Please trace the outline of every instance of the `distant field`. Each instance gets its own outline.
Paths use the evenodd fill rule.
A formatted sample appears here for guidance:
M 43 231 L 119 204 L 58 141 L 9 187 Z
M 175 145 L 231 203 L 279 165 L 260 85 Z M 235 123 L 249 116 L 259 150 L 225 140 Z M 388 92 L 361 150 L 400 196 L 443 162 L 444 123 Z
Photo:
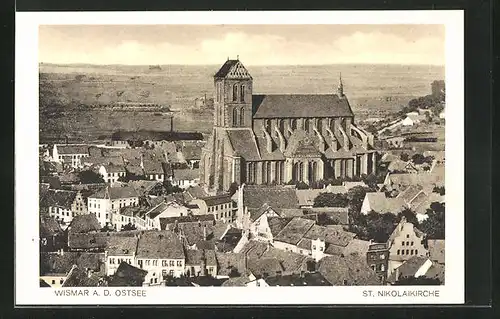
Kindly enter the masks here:
M 40 136 L 49 136 L 65 134 L 83 136 L 92 136 L 109 133 L 119 129 L 125 130 L 136 129 L 165 130 L 171 129 L 169 117 L 156 115 L 150 112 L 124 112 L 105 110 L 95 110 L 73 109 L 78 105 L 105 104 L 116 102 L 136 102 L 161 104 L 182 112 L 175 112 L 174 125 L 175 130 L 208 132 L 212 126 L 212 114 L 209 110 L 195 113 L 188 110 L 194 105 L 194 99 L 206 95 L 211 98 L 213 90 L 213 75 L 220 66 L 162 66 L 162 70 L 149 70 L 147 66 L 66 66 L 41 64 L 40 69 Z M 335 92 L 340 71 L 344 82 L 344 89 L 358 120 L 370 117 L 382 117 L 386 114 L 398 110 L 412 98 L 430 93 L 430 84 L 433 80 L 444 79 L 444 68 L 416 66 L 346 65 L 329 65 L 325 66 L 297 66 L 247 67 L 254 78 L 254 93 L 304 93 L 313 94 Z

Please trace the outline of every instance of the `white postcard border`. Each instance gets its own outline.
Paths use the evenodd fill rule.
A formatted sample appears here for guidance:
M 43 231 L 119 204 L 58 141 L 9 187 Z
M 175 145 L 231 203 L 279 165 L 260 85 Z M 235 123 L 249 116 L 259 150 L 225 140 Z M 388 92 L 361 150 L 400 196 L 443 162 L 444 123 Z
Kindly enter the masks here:
M 135 305 L 146 304 L 206 304 L 223 305 L 240 304 L 244 305 L 257 304 L 452 304 L 464 304 L 464 266 L 464 112 L 464 26 L 462 10 L 444 11 L 365 11 L 235 12 L 30 12 L 16 13 L 15 106 L 15 222 L 15 305 L 67 305 L 71 304 L 92 305 L 121 304 Z M 39 273 L 38 162 L 38 26 L 46 24 L 273 24 L 444 24 L 446 28 L 446 150 L 446 278 L 444 286 L 409 287 L 268 287 L 264 288 L 212 287 L 188 288 L 184 287 L 138 288 L 146 292 L 146 298 L 114 295 L 119 288 L 88 288 L 89 297 L 57 297 L 54 289 L 39 287 Z M 439 297 L 362 297 L 365 290 L 399 292 L 425 290 L 439 291 Z M 104 289 L 110 291 L 110 296 L 104 297 Z M 95 290 L 100 296 L 92 295 Z

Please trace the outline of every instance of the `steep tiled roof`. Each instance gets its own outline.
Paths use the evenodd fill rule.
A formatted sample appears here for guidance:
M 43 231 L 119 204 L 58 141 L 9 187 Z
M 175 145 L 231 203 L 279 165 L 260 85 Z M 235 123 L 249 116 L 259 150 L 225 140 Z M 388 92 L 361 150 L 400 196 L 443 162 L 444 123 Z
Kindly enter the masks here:
M 212 224 L 215 220 L 214 215 L 212 214 L 208 214 L 204 215 L 193 215 L 173 217 L 160 218 L 160 223 L 162 231 L 163 230 L 165 230 L 167 226 L 171 225 L 175 225 L 176 222 L 178 225 L 186 223 L 196 223 L 201 222 L 203 225 L 208 224 L 206 225 Z
M 105 249 L 108 245 L 110 239 L 114 237 L 129 237 L 136 236 L 142 232 L 140 231 L 133 231 L 107 232 L 76 233 L 70 231 L 68 237 L 68 247 L 72 249 L 98 249 L 96 250 Z
M 179 239 L 172 231 L 155 231 L 153 232 L 144 232 L 139 239 L 137 251 L 137 258 L 142 258 L 174 259 L 184 259 L 185 256 L 181 241 Z
M 349 285 L 361 286 L 374 285 L 381 285 L 382 283 L 378 279 L 375 272 L 367 265 L 365 256 L 359 256 L 351 255 L 343 257 L 336 255 L 334 256 L 328 256 L 321 259 L 318 269 L 321 274 L 334 286 Z
M 405 203 L 409 203 L 410 201 L 420 193 L 422 192 L 422 186 L 418 185 L 410 185 L 410 186 L 406 188 L 403 192 L 400 193 L 397 197 L 402 199 Z
M 384 192 L 367 192 L 365 197 L 369 202 L 372 210 L 378 213 L 385 213 L 389 212 L 395 214 L 399 213 L 403 209 L 405 202 L 400 198 L 387 198 Z
M 279 214 L 282 209 L 290 209 L 299 208 L 298 203 L 298 199 L 294 189 L 290 188 L 267 186 L 260 186 L 246 185 L 243 190 L 243 205 L 249 208 L 258 209 L 265 203 L 271 206 Z
M 111 173 L 118 173 L 125 172 L 125 169 L 123 165 L 105 164 L 107 165 L 103 165 L 105 169 L 108 174 Z
M 186 193 L 187 193 L 193 198 L 200 198 L 207 197 L 208 195 L 202 187 L 198 186 L 193 186 L 186 189 Z
M 274 239 L 276 241 L 280 241 L 294 245 L 296 245 L 300 240 L 309 230 L 314 225 L 314 221 L 308 219 L 300 218 L 293 218 L 278 234 Z
M 349 223 L 349 217 L 348 208 L 340 207 L 314 207 L 312 208 L 304 209 L 304 213 L 307 214 L 319 214 L 323 213 L 325 214 L 330 218 L 337 221 L 337 223 L 344 225 L 350 224 Z
M 186 160 L 197 160 L 201 159 L 201 155 L 203 146 L 194 144 L 196 145 L 190 144 L 192 145 L 186 145 L 182 148 L 182 152 Z
M 419 256 L 413 256 L 392 272 L 388 279 L 388 282 L 394 282 L 401 278 L 410 277 L 414 277 L 416 273 L 424 264 L 428 259 L 427 257 Z M 399 278 L 396 278 L 397 273 L 399 276 Z
M 240 277 L 236 277 L 230 278 L 227 280 L 221 285 L 224 287 L 242 287 L 246 286 L 247 283 L 250 282 L 249 278 L 246 276 L 238 276 Z
M 445 263 L 445 240 L 435 239 L 429 239 L 428 242 L 428 248 L 431 260 L 438 263 L 443 264 Z
M 253 95 L 252 101 L 255 112 L 254 118 L 297 118 L 320 117 L 351 117 L 354 115 L 347 100 L 339 98 L 336 94 L 318 94 L 314 95 L 296 94 L 278 94 L 276 95 Z
M 61 207 L 65 209 L 71 209 L 71 205 L 74 201 L 76 197 L 77 193 L 76 191 L 63 190 L 47 189 L 41 203 L 42 207 Z
M 93 274 L 89 276 L 86 270 L 80 267 L 76 266 L 72 267 L 67 277 L 62 286 L 63 287 L 94 287 L 98 286 L 99 282 L 99 278 L 97 275 Z
M 137 246 L 138 239 L 135 237 L 111 237 L 109 241 L 106 249 L 108 256 L 130 256 L 135 254 Z
M 174 171 L 174 175 L 173 175 L 175 180 L 193 180 L 198 179 L 200 178 L 200 174 L 199 169 L 175 169 Z
M 70 144 L 66 145 L 57 145 L 57 148 L 58 154 L 64 155 L 63 154 L 67 155 L 78 154 L 89 154 L 89 146 L 87 145 L 73 145 Z
M 355 236 L 355 234 L 349 232 L 343 231 L 333 228 L 326 227 L 317 225 L 313 225 L 303 236 L 312 240 L 318 239 L 324 240 L 327 244 L 331 244 L 343 247 L 347 246 L 352 240 Z
M 85 233 L 89 232 L 98 231 L 101 229 L 100 225 L 95 214 L 89 213 L 91 214 L 87 214 L 79 215 L 75 216 L 71 222 L 70 227 L 70 232 L 73 233 Z
M 238 253 L 223 253 L 217 252 L 215 253 L 218 266 L 218 275 L 223 276 L 229 276 L 233 268 L 237 270 L 239 274 L 243 275 L 245 272 L 244 254 Z
M 370 247 L 371 243 L 371 242 L 354 238 L 349 243 L 345 248 L 343 254 L 346 255 L 354 254 L 363 257 L 365 257 Z
M 271 230 L 271 234 L 274 236 L 278 235 L 278 233 L 294 218 L 269 217 L 271 218 L 266 219 L 269 225 L 269 229 Z
M 46 253 L 40 252 L 40 275 L 49 274 L 65 274 L 69 272 L 74 264 L 84 268 L 88 268 L 96 271 L 100 271 L 102 262 L 104 258 L 104 254 L 102 253 L 72 252 L 56 253 Z
M 108 195 L 111 199 L 130 198 L 137 197 L 139 196 L 137 192 L 133 187 L 127 186 L 125 187 L 107 187 L 102 189 L 90 196 L 90 198 L 98 198 L 102 199 L 107 197 Z
M 320 273 L 306 273 L 301 276 L 300 274 L 287 275 L 281 276 L 272 276 L 265 279 L 267 284 L 270 286 L 332 286 Z
M 277 259 L 273 258 L 260 258 L 258 259 L 248 259 L 248 269 L 254 276 L 259 277 L 266 277 L 270 275 L 274 275 L 285 270 Z
M 307 265 L 307 261 L 312 260 L 311 258 L 300 254 L 282 250 L 283 249 L 278 249 L 271 246 L 271 247 L 262 254 L 262 258 L 270 258 L 278 260 L 283 268 L 284 272 L 289 274 L 292 273 L 300 273 L 300 271 L 305 270 Z
M 40 236 L 41 238 L 45 238 L 53 236 L 57 234 L 61 234 L 63 232 L 60 226 L 60 225 L 54 218 L 50 217 L 41 217 L 40 220 L 40 226 L 39 224 L 40 232 Z
M 203 251 L 199 250 L 186 249 L 185 252 L 185 264 L 188 266 L 201 265 L 204 255 Z
M 222 204 L 230 203 L 231 201 L 231 195 L 229 194 L 221 194 L 213 196 L 205 197 L 202 199 L 206 202 L 207 206 L 212 206 Z
M 272 209 L 267 203 L 265 203 L 258 209 L 253 209 L 249 210 L 250 215 L 250 219 L 253 223 L 255 221 L 266 212 Z
M 249 128 L 244 129 L 230 130 L 229 129 L 226 133 L 236 155 L 243 157 L 246 160 L 251 161 L 260 160 L 260 157 L 255 138 L 253 131 Z
M 146 159 L 146 157 L 143 161 L 143 167 L 145 174 L 164 174 L 163 166 L 162 161 L 155 159 Z
M 228 59 L 215 74 L 214 77 L 219 78 L 229 77 L 233 78 L 247 78 L 251 79 L 250 75 L 239 60 L 230 60 Z
M 296 189 L 295 192 L 296 192 L 300 207 L 301 206 L 312 206 L 314 203 L 314 199 L 320 194 L 326 191 L 322 189 Z
M 161 184 L 161 182 L 155 181 L 141 180 L 138 180 L 134 181 L 129 181 L 128 184 L 131 187 L 135 189 L 139 196 L 146 194 L 153 189 L 156 185 Z
M 145 270 L 137 268 L 128 264 L 129 263 L 122 262 L 108 284 L 110 286 L 115 287 L 138 286 L 142 286 L 144 279 L 148 272 Z

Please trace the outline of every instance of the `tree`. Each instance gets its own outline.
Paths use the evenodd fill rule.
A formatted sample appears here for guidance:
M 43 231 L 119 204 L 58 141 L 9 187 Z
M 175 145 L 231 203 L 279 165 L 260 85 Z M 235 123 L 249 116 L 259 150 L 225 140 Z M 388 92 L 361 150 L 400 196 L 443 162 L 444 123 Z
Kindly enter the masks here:
M 444 186 L 438 187 L 440 186 L 436 186 L 433 188 L 433 192 L 437 193 L 442 196 L 445 195 L 445 188 Z
M 351 209 L 352 210 L 358 212 L 361 210 L 361 207 L 366 194 L 370 189 L 362 186 L 356 186 L 352 188 L 347 192 L 347 194 L 348 204 Z
M 420 225 L 419 229 L 426 233 L 428 239 L 445 239 L 445 203 L 432 202 L 430 206 L 426 213 L 428 217 Z
M 172 185 L 172 184 L 169 180 L 165 180 L 163 183 L 163 186 L 165 190 L 166 194 L 179 193 L 184 191 L 184 190 L 176 185 Z
M 230 186 L 228 191 L 231 196 L 233 196 L 236 192 L 238 189 L 238 183 L 234 182 L 230 184 Z
M 419 165 L 424 164 L 422 163 L 426 162 L 426 157 L 421 154 L 417 153 L 412 156 L 412 160 L 414 164 Z
M 409 161 L 409 155 L 406 153 L 401 153 L 400 158 L 401 160 L 405 162 Z
M 395 226 L 397 223 L 397 218 L 394 214 L 390 213 L 380 214 L 372 211 L 366 216 L 367 232 L 368 240 L 372 240 L 379 243 L 386 242 L 393 231 Z
M 77 174 L 80 180 L 83 184 L 105 183 L 105 182 L 103 178 L 100 174 L 90 170 L 83 170 L 85 171 L 81 171 Z
M 418 227 L 419 223 L 415 212 L 408 208 L 407 208 L 398 214 L 397 219 L 398 224 L 404 216 L 406 220 L 406 221 L 413 224 L 416 227 Z
M 347 196 L 343 194 L 329 193 L 325 192 L 326 193 L 320 193 L 314 200 L 313 208 L 314 207 L 346 207 L 348 203 L 348 201 Z

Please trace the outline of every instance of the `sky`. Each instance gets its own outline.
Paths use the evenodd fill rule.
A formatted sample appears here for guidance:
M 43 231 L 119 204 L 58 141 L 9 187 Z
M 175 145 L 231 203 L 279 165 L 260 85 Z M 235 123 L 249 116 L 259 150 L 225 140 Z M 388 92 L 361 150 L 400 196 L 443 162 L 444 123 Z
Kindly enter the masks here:
M 426 25 L 408 24 L 406 25 L 120 25 L 44 25 L 39 27 L 39 62 L 65 64 L 81 63 L 88 64 L 164 65 L 168 64 L 199 65 L 219 64 L 229 58 L 237 58 L 248 65 L 308 65 L 331 64 L 409 64 L 444 65 L 445 59 L 445 25 Z

